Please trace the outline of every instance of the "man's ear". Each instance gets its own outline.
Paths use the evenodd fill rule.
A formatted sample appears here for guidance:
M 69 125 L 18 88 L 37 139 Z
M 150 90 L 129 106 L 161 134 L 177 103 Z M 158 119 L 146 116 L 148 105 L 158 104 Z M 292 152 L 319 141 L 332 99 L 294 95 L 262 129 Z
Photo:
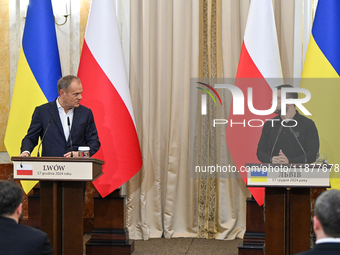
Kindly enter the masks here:
M 23 214 L 22 213 L 23 208 L 22 207 L 23 205 L 24 204 L 20 203 L 16 210 L 17 214 L 19 215 Z
M 314 232 L 320 231 L 322 228 L 321 224 L 319 220 L 316 216 L 313 216 L 313 226 Z

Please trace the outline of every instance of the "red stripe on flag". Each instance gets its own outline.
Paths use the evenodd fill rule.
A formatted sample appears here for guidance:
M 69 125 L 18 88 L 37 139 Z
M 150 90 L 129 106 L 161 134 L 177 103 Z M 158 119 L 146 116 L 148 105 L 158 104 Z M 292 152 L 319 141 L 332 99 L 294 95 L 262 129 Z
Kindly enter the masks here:
M 138 138 L 134 124 L 130 114 L 124 102 L 118 93 L 115 88 L 93 56 L 85 40 L 83 46 L 78 75 L 82 82 L 84 91 L 83 94 L 82 104 L 92 109 L 94 116 L 101 144 L 101 148 L 95 155 L 95 157 L 105 161 L 103 168 L 104 174 L 93 183 L 103 198 L 119 187 L 135 175 L 140 169 L 142 165 L 142 161 Z
M 17 175 L 33 175 L 33 170 L 17 170 Z
M 253 104 L 255 109 L 261 110 L 265 110 L 271 107 L 272 90 L 260 72 L 249 54 L 243 42 L 235 85 L 241 89 L 244 95 L 245 103 L 245 110 L 244 115 L 233 115 L 233 104 L 231 107 L 228 122 L 228 126 L 226 130 L 226 139 L 229 150 L 235 165 L 239 170 L 247 163 L 258 163 L 257 154 L 256 156 L 257 147 L 262 131 L 262 127 L 250 127 L 248 124 L 249 120 L 261 120 L 264 122 L 268 119 L 273 118 L 275 114 L 264 116 L 255 115 L 248 110 L 247 97 L 247 87 L 253 87 Z M 250 188 L 249 189 L 259 205 L 262 205 L 264 201 L 264 188 Z M 245 172 L 239 172 L 246 184 L 247 173 Z M 256 126 L 262 123 L 259 121 L 250 122 L 250 125 Z M 230 123 L 245 123 L 243 124 L 236 124 L 231 127 Z
M 243 42 L 242 46 L 241 51 L 236 77 L 239 78 L 263 78 L 263 77 L 259 70 L 253 61 L 249 54 L 244 42 Z

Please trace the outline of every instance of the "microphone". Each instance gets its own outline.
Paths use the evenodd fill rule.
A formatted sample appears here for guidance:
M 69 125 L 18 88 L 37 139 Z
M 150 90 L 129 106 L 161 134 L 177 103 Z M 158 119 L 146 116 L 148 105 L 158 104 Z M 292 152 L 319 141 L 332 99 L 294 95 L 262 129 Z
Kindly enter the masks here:
M 307 156 L 305 151 L 300 142 L 295 134 L 293 129 L 291 128 L 293 127 L 289 127 L 290 130 L 293 135 L 298 143 L 304 154 L 305 159 L 305 163 L 307 163 Z
M 73 151 L 72 140 L 71 133 L 70 124 L 70 120 L 68 116 L 67 119 L 67 123 L 69 131 L 69 135 L 71 146 L 71 157 L 73 157 Z
M 278 133 L 275 140 L 272 150 L 270 156 L 270 163 L 272 159 L 272 155 L 277 142 L 278 138 L 282 131 L 282 125 L 281 125 L 278 131 Z
M 54 117 L 53 113 L 50 118 L 48 123 L 47 128 L 46 128 L 40 143 L 38 147 L 38 150 L 37 157 L 40 157 L 40 153 L 39 152 L 40 146 L 41 146 L 46 134 L 49 127 Z

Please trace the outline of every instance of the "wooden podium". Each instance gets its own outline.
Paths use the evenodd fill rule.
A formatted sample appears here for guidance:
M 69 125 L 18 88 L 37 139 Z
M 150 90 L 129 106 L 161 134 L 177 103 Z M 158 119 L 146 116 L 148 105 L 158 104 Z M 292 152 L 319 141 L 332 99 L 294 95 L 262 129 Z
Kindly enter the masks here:
M 75 158 L 53 157 L 12 157 L 14 179 L 27 180 L 40 180 L 40 194 L 41 230 L 48 234 L 55 255 L 63 254 L 68 255 L 83 254 L 83 212 L 84 194 L 85 190 L 84 181 L 92 181 L 98 178 L 102 173 L 102 166 L 104 162 L 100 160 L 92 158 Z
M 286 255 L 293 254 L 310 249 L 311 212 L 310 193 L 310 188 L 322 188 L 329 187 L 329 175 L 332 165 L 298 164 L 246 164 L 248 182 L 247 186 L 252 187 L 265 187 L 265 203 L 264 207 L 265 229 L 265 247 L 264 245 L 265 254 Z M 254 254 L 256 253 L 250 252 L 246 254 Z

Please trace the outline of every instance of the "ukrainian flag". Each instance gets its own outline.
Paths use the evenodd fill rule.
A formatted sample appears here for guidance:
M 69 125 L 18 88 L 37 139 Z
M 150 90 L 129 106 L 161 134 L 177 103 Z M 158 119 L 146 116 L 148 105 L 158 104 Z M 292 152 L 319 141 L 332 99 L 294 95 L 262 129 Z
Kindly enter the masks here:
M 318 129 L 320 140 L 320 153 L 327 153 L 327 159 L 329 164 L 340 164 L 340 138 L 339 134 L 340 118 L 338 117 L 340 106 L 340 102 L 339 98 L 340 92 L 340 0 L 319 0 L 308 47 L 300 86 L 308 89 L 311 93 L 311 100 L 304 105 L 312 115 L 311 117 L 314 121 Z M 331 178 L 331 184 L 332 188 L 340 189 L 340 178 Z M 331 176 L 335 177 L 332 172 Z
M 251 173 L 251 182 L 267 182 L 267 171 L 257 170 L 252 170 Z
M 58 94 L 57 89 L 57 82 L 61 77 L 61 69 L 54 19 L 51 0 L 30 0 L 28 6 L 25 25 L 19 59 L 15 83 L 9 116 L 4 142 L 7 150 L 10 156 L 16 156 L 20 154 L 21 141 L 26 134 L 31 121 L 31 117 L 36 106 L 52 101 L 57 98 Z M 27 194 L 36 183 L 36 181 L 22 181 L 22 186 Z M 38 153 L 36 150 L 30 155 L 34 156 Z

